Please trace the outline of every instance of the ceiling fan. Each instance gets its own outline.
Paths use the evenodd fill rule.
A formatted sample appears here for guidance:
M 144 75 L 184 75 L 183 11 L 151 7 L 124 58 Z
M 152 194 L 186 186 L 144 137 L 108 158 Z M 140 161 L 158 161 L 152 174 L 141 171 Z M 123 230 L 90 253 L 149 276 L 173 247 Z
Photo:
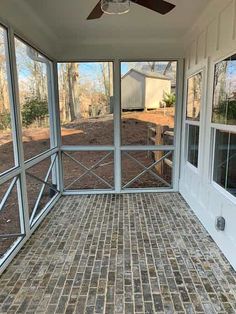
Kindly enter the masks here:
M 90 20 L 97 19 L 101 18 L 104 13 L 113 14 L 120 14 L 125 13 L 129 11 L 129 6 L 131 1 L 132 2 L 134 3 L 161 14 L 164 15 L 171 11 L 176 6 L 164 0 L 100 0 L 94 8 L 87 18 L 87 20 Z M 111 5 L 114 9 L 117 5 L 117 9 L 120 5 L 125 7 L 123 11 L 124 12 L 109 12 L 108 9 Z

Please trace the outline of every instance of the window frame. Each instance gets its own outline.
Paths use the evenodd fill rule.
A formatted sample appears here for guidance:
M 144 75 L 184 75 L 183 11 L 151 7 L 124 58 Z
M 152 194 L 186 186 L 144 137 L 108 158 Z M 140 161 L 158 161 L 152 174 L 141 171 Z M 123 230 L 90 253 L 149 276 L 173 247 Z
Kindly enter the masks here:
M 39 158 L 52 151 L 52 155 L 54 151 L 58 144 L 58 138 L 56 135 L 56 130 L 57 126 L 54 117 L 56 117 L 56 112 L 54 104 L 55 104 L 55 99 L 53 96 L 54 93 L 53 88 L 54 88 L 53 81 L 53 61 L 46 55 L 37 48 L 33 46 L 21 37 L 14 33 L 14 60 L 16 67 L 17 90 L 17 95 L 19 100 L 19 92 L 20 94 L 19 85 L 19 78 L 17 66 L 16 48 L 15 44 L 16 40 L 20 41 L 22 44 L 31 48 L 41 55 L 48 62 L 45 62 L 47 74 L 47 83 L 48 105 L 49 123 L 49 127 L 48 127 L 50 135 L 49 136 L 50 147 L 34 156 L 26 159 L 24 155 L 24 163 L 26 164 Z M 21 122 L 21 129 L 23 128 L 22 123 L 22 119 Z M 23 147 L 24 149 L 24 143 L 22 140 Z M 20 101 L 18 100 L 18 101 L 20 105 Z M 20 116 L 21 118 L 21 111 Z
M 224 131 L 228 133 L 235 133 L 236 135 L 236 125 L 235 128 L 232 132 L 232 129 L 227 130 L 223 128 L 221 129 L 217 124 L 217 127 L 215 127 L 211 126 L 212 135 L 211 138 L 213 157 L 212 156 L 211 170 L 210 168 L 211 173 L 210 178 L 212 186 L 218 191 L 226 197 L 231 201 L 236 204 L 236 196 L 235 196 L 229 192 L 224 188 L 217 183 L 214 179 L 214 171 L 215 159 L 215 155 L 216 135 L 217 131 Z
M 189 123 L 189 121 L 187 121 L 185 122 L 186 126 L 186 154 L 185 159 L 186 157 L 186 162 L 187 166 L 197 173 L 199 172 L 199 164 L 200 158 L 199 154 L 200 140 L 200 125 L 199 123 L 195 124 L 193 123 Z M 189 129 L 191 126 L 198 127 L 199 131 L 198 142 L 198 153 L 197 162 L 197 166 L 196 166 L 188 160 L 189 152 L 189 133 L 190 133 Z
M 114 150 L 115 142 L 115 129 L 116 125 L 115 116 L 115 108 L 113 108 L 113 123 L 112 121 L 113 129 L 112 135 L 113 137 L 113 142 L 109 144 L 85 144 L 76 143 L 74 144 L 66 144 L 63 142 L 62 129 L 63 123 L 62 125 L 60 110 L 61 110 L 60 103 L 60 93 L 59 72 L 59 67 L 61 64 L 74 63 L 79 63 L 84 64 L 88 63 L 92 64 L 101 63 L 110 63 L 112 67 L 112 76 L 113 88 L 112 86 L 113 92 L 113 97 L 115 100 L 114 95 L 114 89 L 115 83 L 114 85 L 115 67 L 115 61 L 116 60 L 107 58 L 108 59 L 78 59 L 70 61 L 62 60 L 57 60 L 56 65 L 56 69 L 58 96 L 58 102 L 59 128 L 58 135 L 60 138 L 62 151 L 69 151 L 72 147 L 72 150 L 76 149 L 80 150 L 81 149 L 88 148 L 88 150 L 92 150 L 96 149 L 96 147 L 100 148 L 101 147 L 105 147 L 105 151 L 108 147 L 111 151 Z
M 200 163 L 201 143 L 201 127 L 203 111 L 204 97 L 204 85 L 205 73 L 204 68 L 202 68 L 195 71 L 188 76 L 187 75 L 186 82 L 186 94 L 185 105 L 184 110 L 185 108 L 184 114 L 185 134 L 186 134 L 185 139 L 185 162 L 187 166 L 195 172 L 198 173 L 199 171 Z M 200 116 L 199 120 L 192 120 L 187 117 L 188 92 L 189 86 L 188 84 L 189 80 L 200 73 L 202 74 L 201 86 L 201 90 L 200 111 Z M 197 166 L 193 165 L 188 159 L 189 149 L 189 127 L 191 126 L 196 126 L 199 128 L 198 149 L 198 155 Z
M 181 128 L 177 128 L 178 121 L 182 121 L 183 88 L 184 80 L 183 82 L 184 70 L 184 60 L 181 58 L 145 58 L 141 58 L 120 58 L 118 61 L 117 70 L 116 72 L 118 76 L 117 79 L 120 87 L 118 91 L 119 95 L 119 106 L 117 114 L 118 124 L 120 132 L 118 142 L 119 142 L 118 146 L 120 146 L 120 154 L 122 151 L 143 150 L 149 151 L 152 150 L 164 150 L 168 149 L 173 150 L 173 162 L 172 185 L 172 189 L 165 189 L 162 191 L 178 191 L 179 189 L 180 160 L 181 160 L 180 154 L 181 148 Z M 169 61 L 176 62 L 176 88 L 175 92 L 176 96 L 175 108 L 174 127 L 174 139 L 172 145 L 138 145 L 126 144 L 122 143 L 122 136 L 121 123 L 122 119 L 121 100 L 121 69 L 122 63 L 137 62 L 167 62 Z M 133 192 L 148 191 L 152 192 L 157 190 L 153 188 L 145 189 L 136 189 L 134 188 L 127 190 L 121 188 L 121 177 L 120 180 L 120 192 Z M 119 158 L 121 162 L 121 154 Z M 119 165 L 120 169 L 121 169 L 121 165 Z
M 17 169 L 19 170 L 20 166 L 19 155 L 19 150 L 17 138 L 18 135 L 17 130 L 17 117 L 16 109 L 13 103 L 12 78 L 11 68 L 10 63 L 10 55 L 9 34 L 9 29 L 4 24 L 0 23 L 0 28 L 2 28 L 4 33 L 4 38 L 6 65 L 6 73 L 8 89 L 9 103 L 10 110 L 11 126 L 12 145 L 13 153 L 14 165 L 8 169 L 0 173 L 0 178 L 2 178 L 9 174 Z
M 234 125 L 227 124 L 223 124 L 212 122 L 213 112 L 214 97 L 215 89 L 214 91 L 215 73 L 215 68 L 217 64 L 232 56 L 236 54 L 236 50 L 232 51 L 228 54 L 221 56 L 214 60 L 212 67 L 212 71 L 211 75 L 212 79 L 211 101 L 210 114 L 210 121 L 211 137 L 210 141 L 211 145 L 212 158 L 210 168 L 210 182 L 213 188 L 215 189 L 229 200 L 235 204 L 236 204 L 236 196 L 235 196 L 222 187 L 216 182 L 214 180 L 214 174 L 215 156 L 216 134 L 217 130 L 222 131 L 229 133 L 235 133 L 236 135 L 236 124 Z

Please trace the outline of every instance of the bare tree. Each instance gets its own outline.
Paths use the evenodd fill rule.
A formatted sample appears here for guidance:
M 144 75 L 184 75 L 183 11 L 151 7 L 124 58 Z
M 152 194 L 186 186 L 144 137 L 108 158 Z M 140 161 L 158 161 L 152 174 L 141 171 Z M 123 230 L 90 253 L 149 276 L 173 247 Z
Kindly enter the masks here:
M 109 72 L 108 72 L 109 70 L 106 64 L 107 63 L 101 63 L 100 68 L 101 68 L 102 82 L 106 98 L 108 99 L 110 97 L 109 82 Z
M 153 72 L 155 71 L 156 62 L 148 62 L 148 66 L 150 67 L 150 71 Z
M 79 85 L 78 78 L 79 78 L 78 65 L 77 63 L 68 63 L 67 65 L 67 69 L 68 89 L 68 102 L 70 113 L 70 120 L 73 121 L 79 118 L 79 112 L 80 114 L 79 107 L 79 97 L 78 89 Z
M 226 73 L 228 64 L 227 61 L 223 61 L 223 62 L 218 63 L 215 68 L 215 86 L 219 85 L 218 84 L 220 79 L 225 80 Z
M 110 104 L 110 109 L 106 108 L 106 112 L 113 112 L 112 103 L 111 97 L 113 96 L 113 66 L 111 62 L 102 62 L 100 66 L 101 70 L 102 86 L 103 89 L 105 94 L 106 102 L 106 104 L 107 108 Z
M 6 71 L 6 67 L 5 60 L 4 56 L 0 54 L 0 113 L 9 113 L 10 110 L 9 105 L 8 88 L 7 84 Z
M 105 94 L 107 101 L 108 104 L 111 95 L 110 90 L 110 86 L 111 76 L 109 63 L 107 63 L 103 62 L 102 64 L 101 62 L 101 67 L 102 81 Z
M 44 100 L 47 99 L 47 81 L 45 65 L 39 62 L 33 61 L 31 62 L 29 62 L 27 66 L 30 69 L 32 77 L 32 92 L 34 97 L 40 100 Z
M 163 75 L 166 75 L 171 68 L 172 64 L 171 60 L 170 62 L 168 62 L 163 72 Z

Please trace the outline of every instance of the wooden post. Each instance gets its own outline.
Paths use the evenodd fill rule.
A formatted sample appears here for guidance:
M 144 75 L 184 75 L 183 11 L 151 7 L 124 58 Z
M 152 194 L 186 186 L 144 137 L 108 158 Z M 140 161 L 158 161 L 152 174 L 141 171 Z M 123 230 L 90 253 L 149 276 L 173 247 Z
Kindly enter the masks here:
M 163 126 L 161 125 L 157 125 L 156 128 L 155 145 L 163 145 Z M 163 166 L 162 168 L 162 163 L 158 163 L 155 167 L 159 175 L 162 176 Z M 161 151 L 157 151 L 154 154 L 155 158 L 155 162 L 156 161 L 163 157 L 163 152 Z
M 156 128 L 155 145 L 165 145 L 164 140 L 164 132 L 169 129 L 169 126 L 165 125 L 166 126 L 161 125 L 157 125 Z M 160 176 L 164 175 L 163 174 L 164 169 L 163 168 L 163 162 L 159 162 L 155 167 Z M 154 153 L 155 158 L 155 162 L 156 161 L 162 158 L 165 152 L 161 151 L 158 151 Z

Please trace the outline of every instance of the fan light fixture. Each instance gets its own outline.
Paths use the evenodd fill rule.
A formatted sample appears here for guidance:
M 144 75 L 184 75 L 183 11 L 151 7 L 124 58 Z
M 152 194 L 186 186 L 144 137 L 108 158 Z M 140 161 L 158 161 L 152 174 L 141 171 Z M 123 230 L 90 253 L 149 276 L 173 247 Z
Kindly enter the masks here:
M 101 8 L 104 13 L 109 14 L 115 14 L 120 15 L 129 12 L 130 8 L 130 0 L 101 0 Z

